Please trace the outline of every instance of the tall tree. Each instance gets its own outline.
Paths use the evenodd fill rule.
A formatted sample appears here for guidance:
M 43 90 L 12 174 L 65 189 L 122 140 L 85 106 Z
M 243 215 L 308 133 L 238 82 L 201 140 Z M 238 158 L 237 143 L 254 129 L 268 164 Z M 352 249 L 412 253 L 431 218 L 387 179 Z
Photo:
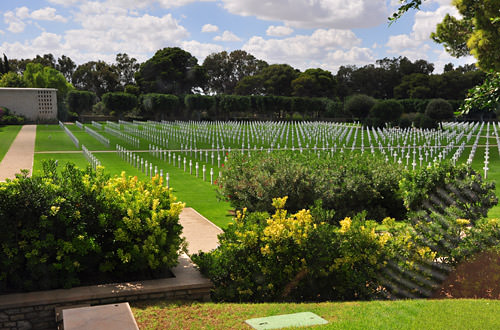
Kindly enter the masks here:
M 44 54 L 43 56 L 37 55 L 36 56 L 31 62 L 40 64 L 45 67 L 50 67 L 55 69 L 56 67 L 56 60 L 53 55 L 53 54 L 48 53 L 50 54 Z
M 206 91 L 210 93 L 225 94 L 233 94 L 237 83 L 246 77 L 255 75 L 261 72 L 261 70 L 267 66 L 266 62 L 255 58 L 254 56 L 242 50 L 235 50 L 228 54 L 226 51 L 211 54 L 207 56 L 203 63 L 203 67 L 206 71 L 207 77 Z
M 181 94 L 188 94 L 192 92 L 194 88 L 203 86 L 205 76 L 204 71 L 197 63 L 197 59 L 189 53 L 177 47 L 172 48 L 165 48 L 157 51 L 153 57 L 141 65 L 135 76 L 137 83 L 143 92 L 148 93 L 163 93 L 180 95 Z
M 40 88 L 54 88 L 58 90 L 58 97 L 63 98 L 66 96 L 67 92 L 73 88 L 71 84 L 67 82 L 64 76 L 57 70 L 51 67 L 45 66 L 39 63 L 28 63 L 25 70 L 23 75 L 23 79 L 27 87 Z
M 316 97 L 327 97 L 331 98 L 335 96 L 336 81 L 334 77 L 330 71 L 320 69 L 319 67 L 315 69 L 308 69 L 291 82 L 291 86 L 293 90 L 292 94 L 295 96 Z
M 93 92 L 100 98 L 104 93 L 118 91 L 120 87 L 118 75 L 112 66 L 102 61 L 91 61 L 80 65 L 79 65 L 73 75 L 72 80 L 76 88 Z
M 76 64 L 71 59 L 71 58 L 64 55 L 62 55 L 58 60 L 56 65 L 56 69 L 60 71 L 65 77 L 68 81 L 72 81 L 72 76 L 76 68 Z
M 119 76 L 120 84 L 124 87 L 128 85 L 132 85 L 136 83 L 134 77 L 136 73 L 140 67 L 140 65 L 137 61 L 137 59 L 129 57 L 127 53 L 120 53 L 116 55 L 115 64 L 116 70 Z

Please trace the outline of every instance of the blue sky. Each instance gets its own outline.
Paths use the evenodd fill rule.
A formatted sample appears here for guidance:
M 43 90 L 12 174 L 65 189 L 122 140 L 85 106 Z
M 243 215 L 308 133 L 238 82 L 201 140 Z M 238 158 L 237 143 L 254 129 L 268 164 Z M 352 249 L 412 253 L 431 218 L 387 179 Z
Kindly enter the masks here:
M 1 0 L 0 5 L 0 51 L 10 58 L 32 58 L 38 54 L 52 53 L 56 58 L 64 54 L 79 64 L 98 59 L 113 63 L 117 53 L 126 53 L 142 62 L 151 57 L 157 49 L 179 46 L 197 57 L 200 64 L 207 55 L 214 52 L 242 49 L 269 63 L 287 63 L 301 70 L 319 67 L 335 72 L 342 65 L 364 66 L 384 57 L 406 56 L 412 60 L 424 59 L 435 64 L 435 73 L 441 73 L 444 64 L 451 62 L 457 65 L 474 62 L 472 57 L 456 59 L 448 55 L 441 46 L 432 42 L 428 36 L 447 13 L 457 15 L 456 9 L 451 4 L 451 0 L 427 0 L 421 11 L 408 13 L 399 21 L 389 26 L 387 19 L 397 6 L 397 0 L 153 0 L 97 0 L 93 1 L 73 0 L 27 0 L 11 1 Z

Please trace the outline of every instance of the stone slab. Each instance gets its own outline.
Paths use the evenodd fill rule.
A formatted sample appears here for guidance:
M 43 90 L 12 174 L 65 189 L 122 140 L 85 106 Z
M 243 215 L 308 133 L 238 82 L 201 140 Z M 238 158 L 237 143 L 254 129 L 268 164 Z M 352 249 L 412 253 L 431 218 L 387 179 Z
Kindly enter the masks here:
M 303 313 L 286 314 L 260 318 L 256 318 L 250 319 L 245 321 L 248 325 L 255 329 L 261 330 L 266 329 L 280 329 L 288 327 L 301 327 L 326 324 L 329 322 L 317 315 L 311 312 L 301 312 Z
M 112 304 L 68 309 L 62 310 L 63 319 L 64 330 L 87 330 L 94 329 L 117 330 L 137 330 L 139 329 L 128 303 L 119 303 L 117 304 Z

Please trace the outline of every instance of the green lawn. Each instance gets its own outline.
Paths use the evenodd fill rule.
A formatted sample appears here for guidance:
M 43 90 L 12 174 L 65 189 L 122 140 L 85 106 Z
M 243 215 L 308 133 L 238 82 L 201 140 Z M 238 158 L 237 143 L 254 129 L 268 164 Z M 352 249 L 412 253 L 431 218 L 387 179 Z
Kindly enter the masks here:
M 5 126 L 0 126 L 0 160 L 1 162 L 3 158 L 9 149 L 12 143 L 20 130 L 22 126 L 20 125 L 9 125 Z
M 450 300 L 415 300 L 351 302 L 301 303 L 232 304 L 226 303 L 189 303 L 156 301 L 131 303 L 133 313 L 140 329 L 251 329 L 243 321 L 252 318 L 303 312 L 312 312 L 327 320 L 329 324 L 312 327 L 316 329 L 469 329 L 500 329 L 500 300 Z

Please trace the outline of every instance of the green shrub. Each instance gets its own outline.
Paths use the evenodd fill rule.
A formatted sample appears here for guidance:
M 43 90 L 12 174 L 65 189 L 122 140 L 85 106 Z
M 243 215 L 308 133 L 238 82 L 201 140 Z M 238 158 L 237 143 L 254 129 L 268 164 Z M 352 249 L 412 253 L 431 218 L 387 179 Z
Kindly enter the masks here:
M 425 113 L 428 117 L 435 121 L 440 123 L 440 121 L 453 119 L 454 115 L 453 109 L 450 103 L 443 99 L 432 99 L 428 104 L 426 108 Z
M 134 178 L 119 177 L 111 178 L 104 174 L 102 168 L 95 172 L 90 169 L 81 170 L 68 163 L 59 175 L 54 161 L 43 163 L 43 174 L 27 177 L 26 173 L 11 181 L 0 183 L 0 219 L 2 228 L 0 239 L 2 252 L 0 256 L 0 291 L 14 290 L 21 291 L 58 288 L 93 282 L 120 281 L 161 274 L 176 263 L 181 240 L 179 236 L 181 229 L 177 219 L 183 205 L 174 202 L 169 190 L 156 178 L 147 182 L 141 182 Z
M 135 108 L 138 104 L 138 100 L 136 95 L 122 92 L 111 92 L 105 93 L 102 97 L 102 101 L 106 108 L 111 111 L 121 116 L 123 114 Z
M 406 217 L 402 199 L 399 195 L 398 181 L 402 176 L 402 168 L 398 165 L 370 155 L 338 154 L 331 158 L 319 158 L 314 155 L 310 155 L 286 152 L 254 153 L 251 158 L 237 153 L 232 153 L 225 165 L 219 184 L 219 196 L 228 199 L 233 207 L 240 209 L 246 207 L 251 211 L 259 211 L 272 212 L 271 200 L 280 196 L 288 196 L 289 209 L 294 212 L 313 205 L 316 200 L 321 200 L 324 208 L 335 211 L 335 219 L 339 220 L 347 216 L 352 216 L 366 209 L 368 217 L 379 220 L 389 216 L 399 219 Z
M 361 119 L 361 120 L 367 117 L 370 113 L 371 108 L 376 104 L 376 100 L 370 96 L 362 94 L 352 95 L 354 96 L 349 97 L 345 104 L 345 112 L 352 114 L 356 118 Z
M 454 165 L 447 161 L 446 162 L 434 163 L 430 166 L 418 169 L 413 172 L 405 172 L 402 179 L 399 184 L 401 189 L 405 207 L 412 212 L 424 210 L 429 214 L 436 212 L 443 214 L 450 213 L 444 211 L 450 211 L 449 207 L 453 207 L 454 217 L 467 219 L 473 223 L 486 216 L 489 209 L 497 204 L 498 200 L 495 194 L 495 183 L 491 182 L 485 182 L 479 174 L 469 166 L 465 164 Z
M 23 125 L 26 120 L 24 116 L 19 116 L 12 114 L 12 113 L 8 108 L 0 106 L 0 125 Z
M 72 90 L 68 92 L 66 99 L 68 106 L 69 111 L 77 114 L 77 115 L 81 114 L 85 112 L 90 112 L 96 100 L 96 96 L 94 92 L 84 91 Z
M 377 102 L 371 109 L 369 115 L 373 126 L 382 126 L 387 123 L 394 124 L 398 122 L 403 112 L 403 108 L 399 102 L 391 99 L 392 100 L 385 100 Z

